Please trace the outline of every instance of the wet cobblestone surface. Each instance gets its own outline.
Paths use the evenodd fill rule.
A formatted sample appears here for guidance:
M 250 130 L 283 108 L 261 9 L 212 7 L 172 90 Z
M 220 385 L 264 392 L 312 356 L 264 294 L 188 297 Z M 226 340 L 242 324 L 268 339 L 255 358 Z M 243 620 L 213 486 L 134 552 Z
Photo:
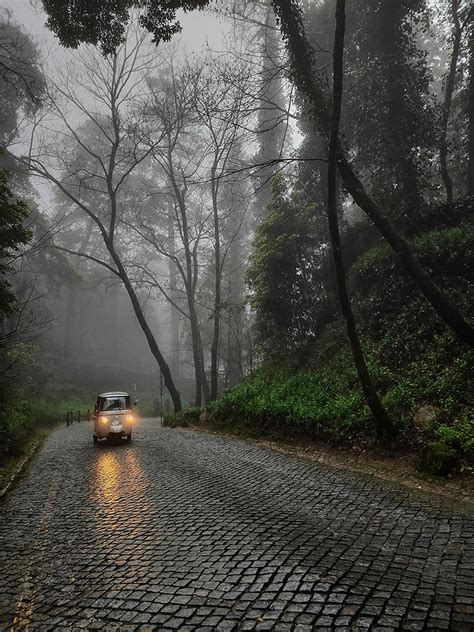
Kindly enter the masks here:
M 144 420 L 138 424 L 133 444 L 93 446 L 90 426 L 84 423 L 58 429 L 50 436 L 25 477 L 0 506 L 0 628 L 15 630 L 292 630 L 300 632 L 314 630 L 437 630 L 474 631 L 474 528 L 473 509 L 434 495 L 425 495 L 365 475 L 309 462 L 232 439 L 181 430 L 161 429 L 155 420 Z

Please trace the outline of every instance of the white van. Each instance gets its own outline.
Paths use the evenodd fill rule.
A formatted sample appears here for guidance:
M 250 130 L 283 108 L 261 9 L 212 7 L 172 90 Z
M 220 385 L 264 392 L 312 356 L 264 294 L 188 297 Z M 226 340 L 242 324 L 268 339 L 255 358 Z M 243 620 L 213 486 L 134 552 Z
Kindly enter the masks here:
M 125 437 L 129 442 L 131 439 L 134 420 L 132 407 L 129 394 L 121 391 L 102 393 L 97 398 L 93 418 L 93 440 L 96 444 L 99 439 L 116 438 L 120 438 Z

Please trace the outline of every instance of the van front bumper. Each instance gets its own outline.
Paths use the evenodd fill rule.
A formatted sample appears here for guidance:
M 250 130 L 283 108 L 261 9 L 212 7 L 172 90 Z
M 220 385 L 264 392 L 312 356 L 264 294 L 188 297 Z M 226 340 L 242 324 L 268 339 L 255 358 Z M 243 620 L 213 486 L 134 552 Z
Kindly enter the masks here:
M 95 422 L 94 427 L 94 435 L 99 438 L 116 438 L 130 435 L 132 431 L 132 423 L 127 421 L 123 422 L 107 423 Z

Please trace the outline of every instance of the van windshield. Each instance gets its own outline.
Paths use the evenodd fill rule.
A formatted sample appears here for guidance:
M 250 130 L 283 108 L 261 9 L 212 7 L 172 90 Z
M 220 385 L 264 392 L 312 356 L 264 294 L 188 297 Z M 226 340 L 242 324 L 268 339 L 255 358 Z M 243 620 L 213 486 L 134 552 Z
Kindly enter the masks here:
M 130 397 L 118 396 L 102 398 L 101 402 L 101 406 L 100 410 L 103 411 L 130 409 Z

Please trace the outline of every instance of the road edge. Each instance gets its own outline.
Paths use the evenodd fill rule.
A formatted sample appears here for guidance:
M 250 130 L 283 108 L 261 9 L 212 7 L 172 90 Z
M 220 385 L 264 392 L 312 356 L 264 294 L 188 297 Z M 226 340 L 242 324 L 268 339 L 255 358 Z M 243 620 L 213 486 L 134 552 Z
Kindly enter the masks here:
M 9 477 L 6 484 L 0 489 L 0 501 L 2 501 L 10 490 L 20 477 L 22 473 L 26 470 L 28 466 L 34 457 L 39 451 L 47 435 L 39 435 L 22 459 L 18 463 Z
M 288 443 L 282 440 L 277 440 L 262 438 L 256 438 L 224 431 L 220 431 L 213 429 L 196 425 L 189 425 L 188 430 L 231 438 L 245 442 L 256 447 L 266 448 L 309 461 L 319 463 L 323 465 L 339 469 L 362 473 L 383 480 L 399 484 L 412 490 L 446 497 L 469 506 L 474 506 L 474 495 L 472 491 L 467 492 L 462 485 L 454 481 L 444 481 L 428 477 L 421 477 L 416 470 L 395 470 L 394 467 L 384 468 L 374 459 L 367 457 L 357 457 L 351 456 L 347 459 L 341 455 L 333 455 L 329 450 L 325 450 L 319 443 L 310 448 Z

